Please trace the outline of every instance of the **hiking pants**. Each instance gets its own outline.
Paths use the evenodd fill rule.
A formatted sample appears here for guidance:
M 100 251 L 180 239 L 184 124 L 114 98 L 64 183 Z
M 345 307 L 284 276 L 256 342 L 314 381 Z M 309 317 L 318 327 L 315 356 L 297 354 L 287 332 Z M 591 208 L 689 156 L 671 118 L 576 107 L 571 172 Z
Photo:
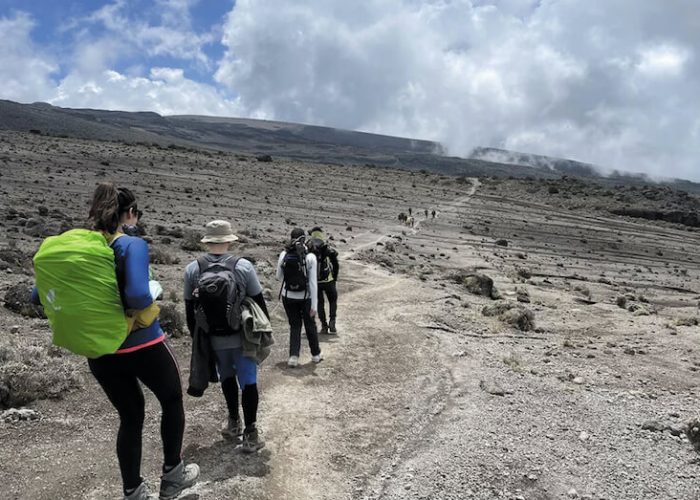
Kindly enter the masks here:
M 290 326 L 290 341 L 289 352 L 290 356 L 299 356 L 301 340 L 301 329 L 303 323 L 305 330 L 312 356 L 320 354 L 320 350 L 317 330 L 315 321 L 310 315 L 311 303 L 311 299 L 299 299 L 283 298 L 283 302 Z
M 327 326 L 328 324 L 326 319 L 324 293 L 328 299 L 329 305 L 329 320 L 333 322 L 336 318 L 338 293 L 337 295 L 336 280 L 330 282 L 318 283 L 318 315 L 321 322 L 322 326 Z
M 163 341 L 151 346 L 123 354 L 111 354 L 88 360 L 90 370 L 119 414 L 120 424 L 117 439 L 117 452 L 124 490 L 138 487 L 141 482 L 140 470 L 142 449 L 142 433 L 145 414 L 144 409 L 144 397 L 139 381 L 151 390 L 157 398 L 162 408 L 161 424 L 160 429 L 163 443 L 164 465 L 169 468 L 180 463 L 185 421 L 180 373 L 177 363 L 168 345 Z

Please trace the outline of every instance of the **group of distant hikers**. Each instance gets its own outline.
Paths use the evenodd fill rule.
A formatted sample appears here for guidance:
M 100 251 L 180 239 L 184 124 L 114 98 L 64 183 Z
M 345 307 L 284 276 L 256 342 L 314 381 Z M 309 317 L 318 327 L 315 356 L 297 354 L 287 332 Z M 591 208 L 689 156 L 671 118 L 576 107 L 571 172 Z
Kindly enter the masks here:
M 117 438 L 117 454 L 126 500 L 155 498 L 140 474 L 145 401 L 140 382 L 153 392 L 162 407 L 161 432 L 164 454 L 159 499 L 172 499 L 196 483 L 200 472 L 197 463 L 185 464 L 182 455 L 185 416 L 179 367 L 159 322 L 159 309 L 156 300 L 162 292 L 150 276 L 148 243 L 137 235 L 141 212 L 131 190 L 103 182 L 95 190 L 89 214 L 92 229 L 74 229 L 45 240 L 34 258 L 36 281 L 31 300 L 42 304 L 51 325 L 54 343 L 88 358 L 89 369 L 119 414 L 120 423 Z M 228 221 L 216 220 L 207 223 L 202 241 L 209 251 L 187 265 L 184 275 L 184 296 L 187 326 L 193 340 L 188 395 L 201 396 L 210 382 L 220 382 L 229 414 L 221 435 L 241 445 L 242 452 L 253 453 L 265 446 L 256 425 L 258 405 L 257 371 L 259 363 L 269 355 L 272 343 L 270 315 L 254 264 L 229 253 L 231 244 L 238 240 Z M 289 242 L 278 258 L 276 277 L 282 281 L 280 296 L 290 323 L 289 368 L 299 364 L 302 325 L 306 332 L 313 364 L 323 360 L 315 317 L 321 320 L 320 334 L 336 335 L 338 255 L 319 226 L 306 233 L 302 228 L 293 228 Z M 325 313 L 324 294 L 329 303 L 329 315 Z M 243 419 L 239 415 L 239 390 Z
M 403 223 L 407 226 L 413 228 L 415 224 L 415 219 L 412 212 L 412 208 L 410 206 L 408 209 L 408 214 L 404 213 L 405 212 L 400 212 L 398 216 L 398 220 Z M 424 208 L 424 215 L 427 220 L 429 216 L 429 210 Z M 433 220 L 436 216 L 436 210 L 432 209 L 431 213 Z

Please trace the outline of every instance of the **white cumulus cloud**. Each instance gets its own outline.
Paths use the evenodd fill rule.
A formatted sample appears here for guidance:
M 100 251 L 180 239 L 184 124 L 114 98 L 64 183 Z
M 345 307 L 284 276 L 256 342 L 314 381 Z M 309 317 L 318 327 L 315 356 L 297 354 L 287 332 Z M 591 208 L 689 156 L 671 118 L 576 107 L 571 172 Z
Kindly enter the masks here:
M 563 156 L 612 168 L 700 179 L 700 146 L 697 140 L 697 117 L 700 113 L 700 68 L 696 59 L 700 48 L 700 4 L 694 0 L 658 1 L 614 0 L 595 2 L 540 0 L 377 0 L 357 3 L 344 0 L 238 0 L 223 29 L 227 52 L 216 73 L 217 80 L 239 94 L 245 114 L 442 141 L 453 154 L 467 155 L 474 146 L 506 147 L 527 152 Z
M 34 27 L 34 22 L 30 16 L 25 13 L 18 12 L 11 16 L 5 17 L 0 17 L 0 38 L 2 45 L 0 52 L 0 87 L 2 91 L 1 97 L 5 99 L 28 102 L 43 100 L 50 96 L 55 85 L 51 77 L 60 69 L 49 53 L 44 53 L 34 45 L 31 39 L 31 32 Z

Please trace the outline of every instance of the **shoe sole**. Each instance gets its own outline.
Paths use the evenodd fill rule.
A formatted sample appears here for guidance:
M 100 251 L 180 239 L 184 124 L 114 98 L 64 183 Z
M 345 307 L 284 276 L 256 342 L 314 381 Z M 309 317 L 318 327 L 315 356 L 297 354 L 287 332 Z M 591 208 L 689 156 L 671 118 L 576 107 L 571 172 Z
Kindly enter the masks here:
M 222 431 L 221 433 L 224 439 L 228 441 L 232 441 L 238 444 L 242 443 L 242 435 L 235 435 Z
M 246 454 L 251 454 L 256 452 L 260 450 L 265 447 L 265 443 L 260 444 L 253 448 L 248 448 L 242 447 L 241 451 Z
M 172 500 L 176 498 L 181 495 L 184 491 L 193 486 L 197 483 L 196 479 L 193 483 L 185 487 L 184 487 L 175 493 L 173 493 L 166 495 L 160 494 L 159 499 L 160 500 Z

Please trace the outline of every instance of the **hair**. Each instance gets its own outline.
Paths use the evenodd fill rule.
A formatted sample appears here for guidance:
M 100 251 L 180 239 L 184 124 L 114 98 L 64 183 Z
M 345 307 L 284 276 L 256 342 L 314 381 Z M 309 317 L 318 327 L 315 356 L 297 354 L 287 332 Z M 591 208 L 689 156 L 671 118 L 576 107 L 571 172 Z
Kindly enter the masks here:
M 305 232 L 302 228 L 296 227 L 291 232 L 291 240 L 293 241 L 305 236 Z
M 136 200 L 134 195 L 128 188 L 117 188 L 112 182 L 107 183 L 100 183 L 95 190 L 89 214 L 94 229 L 113 233 L 117 231 L 121 215 L 132 209 L 136 210 Z

